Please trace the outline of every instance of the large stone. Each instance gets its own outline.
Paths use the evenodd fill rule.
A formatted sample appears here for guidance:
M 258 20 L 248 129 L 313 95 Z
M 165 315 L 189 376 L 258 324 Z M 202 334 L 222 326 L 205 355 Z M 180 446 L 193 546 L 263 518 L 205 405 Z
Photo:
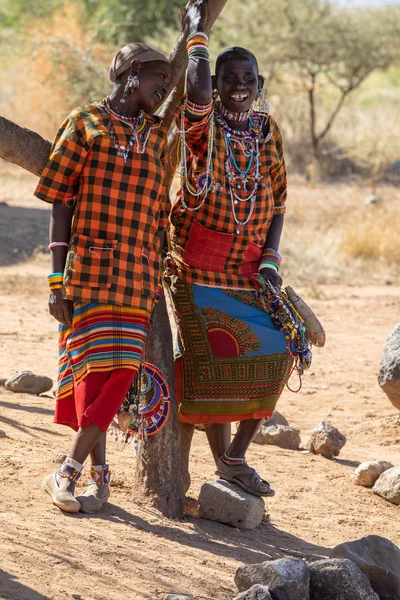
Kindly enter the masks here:
M 276 425 L 280 425 L 289 426 L 289 422 L 288 421 L 279 411 L 275 410 L 274 409 L 272 417 L 264 419 L 263 425 L 267 426 Z
M 27 393 L 37 395 L 49 391 L 53 386 L 53 381 L 49 377 L 36 375 L 30 371 L 22 371 L 17 374 L 6 381 L 5 388 L 11 391 L 21 393 Z
M 268 587 L 263 585 L 256 584 L 249 589 L 243 592 L 236 596 L 234 600 L 273 600 Z
M 397 466 L 384 471 L 375 484 L 373 488 L 373 492 L 388 501 L 396 505 L 400 505 L 400 466 Z
M 339 455 L 340 451 L 346 443 L 346 437 L 338 431 L 339 430 L 329 423 L 323 421 L 318 426 L 313 429 L 307 446 L 310 451 L 315 454 L 320 454 L 327 458 L 332 458 Z
M 296 450 L 299 448 L 301 440 L 300 439 L 300 430 L 294 427 L 282 425 L 262 425 L 252 442 L 259 444 L 265 444 L 278 446 L 282 448 Z
M 356 564 L 350 560 L 346 559 L 329 559 L 322 560 L 309 564 L 310 572 L 310 600 L 379 600 L 379 596 L 373 590 L 367 578 L 360 570 Z
M 368 579 L 373 589 L 378 595 L 381 600 L 400 600 L 400 549 L 394 544 L 385 538 L 374 535 L 370 535 L 354 541 L 341 544 L 335 547 L 331 552 L 331 558 L 346 558 L 352 560 L 360 569 Z
M 351 478 L 355 484 L 366 487 L 372 487 L 383 472 L 393 467 L 392 463 L 385 461 L 368 461 L 370 462 L 365 462 L 358 466 Z
M 247 590 L 253 585 L 257 584 L 268 586 L 270 593 L 274 600 L 308 600 L 309 596 L 309 581 L 310 577 L 308 565 L 301 559 L 295 558 L 285 558 L 256 564 L 245 565 L 238 568 L 235 577 L 235 582 L 240 592 Z
M 380 368 L 378 376 L 378 380 L 379 384 L 388 397 L 391 402 L 396 408 L 400 410 L 400 323 L 398 323 L 393 330 L 386 341 L 383 350 L 383 354 Z
M 199 513 L 200 517 L 226 524 L 236 527 L 243 530 L 250 530 L 260 525 L 263 519 L 265 508 L 264 503 L 262 499 L 244 491 L 240 487 L 222 480 L 206 482 L 201 488 L 199 498 Z

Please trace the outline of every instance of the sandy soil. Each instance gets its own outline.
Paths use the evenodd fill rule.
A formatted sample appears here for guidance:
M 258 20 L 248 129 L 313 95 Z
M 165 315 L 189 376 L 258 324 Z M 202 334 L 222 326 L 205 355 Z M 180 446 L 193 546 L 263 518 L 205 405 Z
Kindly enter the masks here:
M 132 501 L 134 487 L 132 450 L 109 441 L 109 457 L 114 477 L 111 501 L 98 516 L 62 514 L 39 487 L 42 477 L 56 468 L 52 456 L 69 450 L 72 435 L 68 429 L 52 424 L 54 397 L 50 394 L 39 397 L 12 393 L 0 388 L 0 425 L 7 437 L 0 439 L 1 488 L 0 493 L 0 598 L 35 600 L 78 598 L 86 600 L 120 599 L 155 600 L 169 591 L 192 593 L 197 600 L 229 600 L 235 596 L 234 573 L 241 564 L 288 556 L 315 558 L 327 556 L 332 546 L 374 532 L 400 545 L 399 509 L 372 494 L 370 490 L 354 486 L 349 477 L 357 465 L 365 460 L 384 459 L 400 464 L 400 426 L 397 413 L 378 387 L 377 378 L 383 343 L 399 319 L 400 285 L 382 285 L 360 287 L 319 285 L 318 297 L 310 302 L 326 327 L 328 339 L 325 349 L 316 351 L 311 371 L 306 374 L 300 394 L 285 391 L 277 408 L 301 431 L 303 448 L 313 427 L 323 419 L 329 420 L 349 438 L 339 458 L 331 461 L 304 452 L 252 445 L 248 459 L 271 482 L 278 493 L 266 503 L 272 521 L 249 533 L 187 515 L 183 521 L 172 521 Z M 30 199 L 28 190 L 35 180 L 25 179 L 23 193 L 6 197 L 7 205 L 0 204 L 0 231 L 2 246 L 0 269 L 0 377 L 6 377 L 25 369 L 56 378 L 56 324 L 46 312 L 48 259 L 34 249 L 46 242 L 48 210 Z M 203 432 L 196 432 L 191 457 L 192 486 L 188 496 L 197 498 L 201 484 L 213 477 L 213 465 Z

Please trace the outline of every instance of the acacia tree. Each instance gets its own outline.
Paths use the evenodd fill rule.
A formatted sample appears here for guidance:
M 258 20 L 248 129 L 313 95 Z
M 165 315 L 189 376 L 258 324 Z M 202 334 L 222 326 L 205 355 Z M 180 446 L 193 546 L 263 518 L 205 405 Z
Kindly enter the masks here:
M 307 99 L 308 111 L 308 142 L 314 159 L 320 160 L 322 156 L 322 144 L 334 125 L 346 100 L 365 80 L 373 71 L 386 69 L 400 60 L 400 48 L 398 42 L 400 30 L 400 7 L 387 7 L 367 10 L 358 8 L 339 8 L 327 0 L 284 0 L 269 7 L 267 17 L 260 8 L 260 0 L 246 0 L 246 19 L 243 21 L 243 2 L 234 2 L 229 12 L 225 13 L 217 24 L 218 42 L 224 46 L 233 45 L 240 30 L 241 44 L 253 49 L 259 60 L 261 69 L 267 80 L 267 85 L 274 84 L 279 97 L 279 84 L 292 95 L 300 93 Z M 292 128 L 298 131 L 304 129 L 302 123 L 294 123 Z
M 178 419 L 174 397 L 174 377 L 172 339 L 165 299 L 161 299 L 152 316 L 151 331 L 146 344 L 146 360 L 155 364 L 161 368 L 170 383 L 172 395 L 172 410 L 166 425 L 158 434 L 149 438 L 142 446 L 138 456 L 136 472 L 137 491 L 135 495 L 140 500 L 144 500 L 159 510 L 166 516 L 179 519 L 183 514 L 184 493 L 180 476 L 180 456 Z M 39 176 L 45 166 L 50 148 L 50 142 L 31 130 L 25 129 L 0 116 L 0 158 L 15 164 Z M 183 91 L 184 83 L 184 73 L 187 62 L 184 36 L 180 34 L 171 53 L 172 75 L 170 85 L 170 94 L 160 114 L 168 124 L 172 123 L 175 110 Z M 205 31 L 209 31 L 228 0 L 209 0 L 208 22 Z

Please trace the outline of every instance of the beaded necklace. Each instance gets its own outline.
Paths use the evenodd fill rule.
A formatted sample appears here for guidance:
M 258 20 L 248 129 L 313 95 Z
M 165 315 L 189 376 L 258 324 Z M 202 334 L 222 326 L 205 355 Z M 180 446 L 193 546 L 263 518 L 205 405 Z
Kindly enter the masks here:
M 258 187 L 261 179 L 260 170 L 260 157 L 259 146 L 261 130 L 258 114 L 253 113 L 248 116 L 249 124 L 249 129 L 245 130 L 235 130 L 230 127 L 222 115 L 222 107 L 221 103 L 215 114 L 225 139 L 226 153 L 225 168 L 229 186 L 229 191 L 234 221 L 237 226 L 236 230 L 236 234 L 240 234 L 240 228 L 243 228 L 250 220 L 254 211 Z M 244 170 L 240 168 L 233 153 L 232 144 L 239 148 L 248 159 L 247 167 Z M 246 219 L 242 221 L 238 219 L 235 207 L 240 203 L 246 203 L 249 202 L 250 206 Z M 237 192 L 242 189 L 245 193 L 244 197 Z M 248 195 L 248 185 L 251 185 L 251 189 Z M 254 164 L 253 171 L 250 170 Z
M 111 139 L 114 143 L 114 148 L 117 149 L 117 155 L 124 158 L 124 163 L 126 163 L 130 150 L 133 149 L 134 143 L 136 145 L 135 151 L 142 155 L 145 151 L 152 127 L 148 125 L 148 121 L 143 110 L 141 110 L 137 116 L 132 118 L 119 114 L 116 110 L 112 109 L 109 97 L 106 97 L 101 104 L 109 114 L 110 118 L 107 124 L 107 128 Z M 113 125 L 112 123 L 111 116 L 127 124 L 132 127 L 132 133 L 127 143 L 128 144 L 120 144 Z
M 182 205 L 189 211 L 198 211 L 204 203 L 211 188 L 213 183 L 212 166 L 212 161 L 214 134 L 214 121 L 211 113 L 210 118 L 210 126 L 207 149 L 206 170 L 199 178 L 196 188 L 190 183 L 188 175 L 187 166 L 186 141 L 185 136 L 185 123 L 184 119 L 185 111 L 185 107 L 183 103 L 181 114 L 181 128 L 180 132 L 181 140 L 181 187 L 182 191 L 181 200 Z M 199 197 L 203 195 L 199 204 L 192 208 L 187 205 L 185 201 L 183 191 L 185 187 L 191 196 Z
M 250 108 L 248 111 L 244 112 L 233 112 L 229 110 L 221 103 L 220 104 L 220 111 L 222 116 L 226 119 L 242 122 L 248 119 L 251 112 Z

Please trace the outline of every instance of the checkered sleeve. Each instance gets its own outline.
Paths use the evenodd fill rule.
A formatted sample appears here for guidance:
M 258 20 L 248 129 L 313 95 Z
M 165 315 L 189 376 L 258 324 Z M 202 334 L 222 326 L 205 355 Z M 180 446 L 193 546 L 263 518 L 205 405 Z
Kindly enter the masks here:
M 284 214 L 286 211 L 287 185 L 287 180 L 285 160 L 284 161 L 282 138 L 279 127 L 275 120 L 271 117 L 270 125 L 272 133 L 272 164 L 270 168 L 270 175 L 274 199 L 274 210 L 273 215 Z
M 163 182 L 160 195 L 160 215 L 158 229 L 161 230 L 166 230 L 168 225 L 168 220 L 171 207 L 169 192 L 168 177 L 167 177 L 169 168 L 168 151 L 168 143 L 165 149 L 161 155 L 161 160 L 163 167 Z
M 78 191 L 79 187 L 80 174 L 88 153 L 89 147 L 84 137 L 84 130 L 79 124 L 76 112 L 73 111 L 62 124 L 57 133 L 51 148 L 47 164 L 44 169 L 34 194 L 38 198 L 50 203 L 57 201 L 67 204 L 74 198 Z

